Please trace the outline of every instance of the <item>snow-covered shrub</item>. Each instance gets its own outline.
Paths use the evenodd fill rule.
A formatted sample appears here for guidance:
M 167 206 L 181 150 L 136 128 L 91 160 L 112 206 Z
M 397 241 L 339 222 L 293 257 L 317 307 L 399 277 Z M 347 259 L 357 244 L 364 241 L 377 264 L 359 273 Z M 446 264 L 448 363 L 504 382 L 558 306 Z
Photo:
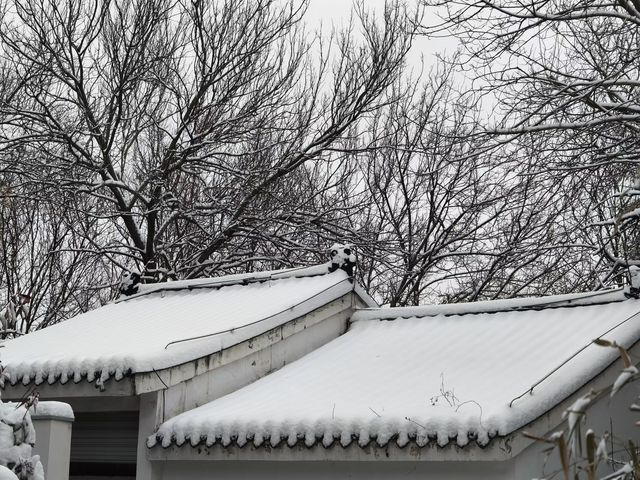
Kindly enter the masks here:
M 0 401 L 0 480 L 44 480 L 44 470 L 38 455 L 33 455 L 32 450 L 36 439 L 35 430 L 29 412 L 30 407 L 37 408 L 38 398 L 37 393 L 32 393 L 20 404 L 13 404 Z M 4 387 L 6 376 L 4 369 L 0 364 L 0 389 Z
M 0 325 L 2 330 L 0 333 L 0 337 L 5 338 L 11 334 L 15 334 L 15 332 L 19 318 L 25 319 L 29 315 L 30 309 L 29 304 L 31 300 L 30 295 L 18 294 L 9 299 L 5 307 L 0 312 Z
M 18 480 L 18 478 L 13 471 L 4 466 L 0 465 L 0 480 Z

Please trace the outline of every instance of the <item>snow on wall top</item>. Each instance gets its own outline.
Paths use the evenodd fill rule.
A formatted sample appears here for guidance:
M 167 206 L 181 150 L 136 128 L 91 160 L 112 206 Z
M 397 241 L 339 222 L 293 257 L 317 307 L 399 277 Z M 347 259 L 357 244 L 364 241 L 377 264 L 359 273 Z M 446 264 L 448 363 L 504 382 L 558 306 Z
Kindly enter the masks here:
M 40 419 L 48 419 L 52 418 L 62 420 L 73 421 L 75 418 L 72 407 L 66 403 L 58 401 L 39 401 L 36 406 L 30 406 L 28 411 L 33 420 Z M 3 405 L 14 410 L 20 407 L 20 404 L 15 402 L 3 402 Z
M 49 418 L 66 419 L 72 422 L 75 418 L 72 408 L 69 404 L 57 401 L 40 401 L 36 407 L 30 406 L 29 412 L 31 415 L 32 419 Z
M 315 267 L 285 271 L 147 286 L 138 294 L 88 312 L 61 323 L 6 342 L 0 354 L 10 376 L 11 383 L 76 382 L 84 378 L 99 385 L 113 375 L 117 381 L 127 373 L 144 372 L 170 367 L 211 354 L 255 336 L 307 313 L 351 291 L 354 287 L 343 270 L 328 274 L 328 264 Z M 199 336 L 204 338 L 187 341 L 179 341 Z
M 494 437 L 510 434 L 548 411 L 599 373 L 617 357 L 614 349 L 598 347 L 590 342 L 601 336 L 629 346 L 640 338 L 640 300 L 628 300 L 612 303 L 569 307 L 446 316 L 440 315 L 396 319 L 392 321 L 374 319 L 355 322 L 347 333 L 297 361 L 237 391 L 166 421 L 148 441 L 148 445 L 217 444 L 242 446 L 248 443 L 292 446 L 298 443 L 347 446 L 353 441 L 364 447 L 373 441 L 382 446 L 393 441 L 401 447 L 412 441 L 422 447 L 432 441 L 441 447 L 452 441 L 463 447 L 471 441 L 484 446 Z M 582 351 L 520 399 L 512 401 L 585 346 Z

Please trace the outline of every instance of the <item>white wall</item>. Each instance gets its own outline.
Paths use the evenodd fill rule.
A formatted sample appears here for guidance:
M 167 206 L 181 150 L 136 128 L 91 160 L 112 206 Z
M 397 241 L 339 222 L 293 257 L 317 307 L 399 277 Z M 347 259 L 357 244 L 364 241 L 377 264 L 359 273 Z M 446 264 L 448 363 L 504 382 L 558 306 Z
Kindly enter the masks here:
M 186 462 L 171 462 L 164 466 L 163 480 L 208 480 L 212 478 L 230 480 L 253 479 L 272 480 L 339 480 L 343 479 L 364 480 L 422 480 L 442 478 L 454 480 L 497 480 L 511 477 L 512 465 L 498 462 L 488 462 L 478 465 L 474 462 L 461 462 L 457 465 L 453 465 L 449 462 L 286 462 L 206 462 L 202 465 Z
M 52 480 L 67 480 L 69 476 L 70 448 L 71 444 L 72 424 L 73 419 L 67 419 L 35 416 L 31 418 L 36 432 L 36 444 L 33 450 L 33 455 L 40 455 L 45 472 L 45 478 Z
M 636 382 L 625 387 L 612 399 L 607 395 L 603 395 L 588 411 L 584 424 L 581 424 L 582 437 L 590 427 L 598 437 L 605 432 L 612 432 L 616 440 L 613 448 L 617 450 L 621 449 L 620 440 L 627 442 L 632 439 L 636 445 L 640 445 L 640 428 L 634 425 L 640 418 L 640 414 L 630 411 L 629 406 L 633 403 L 638 403 L 637 398 L 640 391 L 640 383 Z M 523 451 L 517 458 L 514 478 L 528 479 L 535 478 L 550 477 L 551 473 L 560 469 L 559 457 L 557 451 L 553 451 L 543 471 L 544 450 L 549 445 L 536 443 Z M 601 476 L 611 473 L 613 469 L 609 466 L 603 464 L 599 470 Z M 616 452 L 613 458 L 629 460 L 623 452 Z M 611 456 L 611 443 L 607 442 L 608 450 Z M 566 429 L 566 424 L 557 429 Z M 562 478 L 561 474 L 553 478 Z
M 247 351 L 246 355 L 239 359 L 226 364 L 171 387 L 164 391 L 164 420 L 207 403 L 247 385 L 316 349 L 345 332 L 347 320 L 351 314 L 346 298 L 332 304 L 306 316 L 308 317 L 319 316 L 321 320 L 292 335 L 260 349 L 249 346 L 244 347 Z M 286 329 L 287 325 L 278 328 Z
M 336 338 L 346 330 L 347 322 L 352 312 L 353 303 L 357 301 L 353 294 L 348 294 L 300 318 L 272 330 L 258 337 L 227 349 L 232 360 L 217 367 L 161 391 L 144 393 L 140 397 L 140 407 L 137 473 L 135 477 L 139 480 L 158 480 L 163 466 L 158 462 L 150 462 L 147 458 L 146 440 L 162 422 L 185 411 L 198 407 L 236 390 L 297 359 Z M 157 377 L 150 375 L 140 384 L 145 385 L 152 381 L 157 381 Z M 226 354 L 223 350 L 220 358 L 224 359 Z M 166 382 L 171 386 L 171 379 L 167 378 Z M 259 340 L 264 337 L 264 346 Z M 201 467 L 192 467 L 197 470 Z

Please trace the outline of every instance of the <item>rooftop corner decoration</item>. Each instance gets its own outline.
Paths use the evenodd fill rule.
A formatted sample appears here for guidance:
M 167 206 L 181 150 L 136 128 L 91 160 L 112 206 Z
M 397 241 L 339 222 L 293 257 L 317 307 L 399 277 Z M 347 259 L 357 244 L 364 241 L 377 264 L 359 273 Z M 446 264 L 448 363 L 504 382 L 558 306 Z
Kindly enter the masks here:
M 339 268 L 343 270 L 351 277 L 353 276 L 356 263 L 355 249 L 352 245 L 334 244 L 330 249 L 331 264 L 329 268 L 329 272 L 333 272 Z
M 125 296 L 129 296 L 133 295 L 138 292 L 138 284 L 140 283 L 141 277 L 140 273 L 136 271 L 130 271 L 123 274 L 119 288 L 120 293 Z

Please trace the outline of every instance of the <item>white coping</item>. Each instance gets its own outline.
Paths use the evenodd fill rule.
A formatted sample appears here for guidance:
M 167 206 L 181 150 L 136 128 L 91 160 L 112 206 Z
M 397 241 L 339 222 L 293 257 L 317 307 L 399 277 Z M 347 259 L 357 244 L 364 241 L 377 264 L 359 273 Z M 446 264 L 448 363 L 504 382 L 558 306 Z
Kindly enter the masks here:
M 56 420 L 71 422 L 75 420 L 73 409 L 68 403 L 57 401 L 39 401 L 35 407 L 33 406 L 29 408 L 29 412 L 33 420 L 47 420 L 51 419 Z M 10 405 L 19 405 L 15 402 L 6 402 Z

